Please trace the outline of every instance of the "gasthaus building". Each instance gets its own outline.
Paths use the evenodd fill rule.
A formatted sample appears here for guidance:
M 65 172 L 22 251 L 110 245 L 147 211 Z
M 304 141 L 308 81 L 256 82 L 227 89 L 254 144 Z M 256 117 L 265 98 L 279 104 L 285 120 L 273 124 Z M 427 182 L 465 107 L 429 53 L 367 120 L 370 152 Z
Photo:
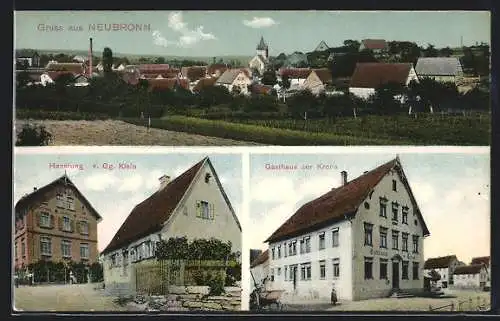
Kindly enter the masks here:
M 340 300 L 358 300 L 391 296 L 396 292 L 411 293 L 423 290 L 423 267 L 424 263 L 423 240 L 429 233 L 423 218 L 405 175 L 399 157 L 366 173 L 351 181 L 347 181 L 347 172 L 342 171 L 342 185 L 305 204 L 270 236 L 266 241 L 269 245 L 269 268 L 270 288 L 277 290 L 284 290 L 293 296 L 305 298 L 329 298 L 333 286 Z

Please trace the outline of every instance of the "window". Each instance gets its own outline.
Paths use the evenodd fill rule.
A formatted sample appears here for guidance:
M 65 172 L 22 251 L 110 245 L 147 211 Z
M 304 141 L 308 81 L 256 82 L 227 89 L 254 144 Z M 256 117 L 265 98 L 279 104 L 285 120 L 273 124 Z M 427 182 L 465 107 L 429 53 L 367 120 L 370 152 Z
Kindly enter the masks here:
M 277 250 L 278 259 L 281 258 L 281 245 L 278 245 Z
M 71 231 L 71 221 L 69 217 L 65 216 L 63 218 L 63 225 L 62 227 L 64 231 Z
M 399 249 L 398 238 L 399 240 L 399 231 L 392 230 L 392 249 L 397 250 Z
M 396 180 L 392 180 L 392 189 L 393 191 L 397 191 L 397 182 Z
M 63 206 L 64 200 L 62 193 L 58 193 L 57 195 L 56 193 L 56 205 L 57 207 L 61 207 L 61 208 L 65 206 Z
M 323 232 L 319 234 L 319 250 L 321 250 L 325 249 L 325 233 Z
M 277 271 L 277 276 L 280 276 L 281 274 L 281 268 L 278 268 Z
M 408 224 L 408 214 L 409 208 L 406 206 L 405 205 L 402 209 L 402 223 L 404 224 Z
M 42 227 L 47 227 L 47 228 L 51 227 L 50 220 L 50 214 L 46 212 L 41 212 L 40 215 L 40 220 L 39 225 Z
M 309 263 L 303 263 L 305 264 L 301 264 L 301 279 L 304 280 L 310 280 L 311 278 L 311 264 Z
M 408 251 L 408 233 L 404 233 L 403 231 L 402 236 L 402 251 L 408 252 L 406 251 Z
M 275 249 L 273 246 L 272 251 L 272 260 L 275 260 Z
M 413 253 L 419 253 L 418 246 L 419 237 L 420 236 L 416 235 L 411 236 L 413 237 Z
M 284 268 L 284 280 L 287 281 L 288 279 L 288 268 L 286 265 Z
M 408 280 L 408 276 L 409 262 L 407 261 L 403 261 L 402 264 L 402 279 L 404 280 Z
M 387 279 L 387 270 L 388 260 L 386 259 L 380 259 L 380 279 Z
M 287 249 L 287 245 L 286 241 L 283 245 L 284 258 L 285 257 L 287 257 L 288 250 Z
M 67 204 L 67 209 L 73 210 L 75 209 L 75 205 L 74 198 L 68 196 L 66 200 L 67 200 L 66 206 Z
M 392 220 L 393 222 L 397 222 L 398 221 L 398 217 L 399 205 L 397 202 L 393 202 L 392 205 Z
M 373 258 L 371 257 L 365 257 L 364 262 L 364 273 L 365 279 L 373 279 L 372 269 L 373 267 Z
M 48 237 L 41 237 L 40 242 L 40 247 L 41 255 L 44 256 L 51 256 L 52 252 L 51 243 L 51 239 Z
M 293 255 L 292 245 L 293 246 L 292 242 L 291 241 L 288 245 L 288 255 L 291 256 Z
M 300 254 L 306 253 L 305 252 L 305 241 L 306 240 L 302 239 L 300 241 Z
M 338 258 L 334 258 L 333 261 L 333 276 L 334 278 L 338 278 L 340 274 L 340 269 L 339 260 Z
M 299 279 L 304 280 L 306 279 L 306 269 L 305 265 L 302 264 L 300 269 L 301 273 L 301 278 Z
M 204 201 L 201 201 L 202 214 L 202 218 L 205 219 L 209 219 L 209 206 L 208 202 Z
M 413 271 L 413 280 L 418 280 L 419 278 L 419 263 L 417 262 L 413 262 L 413 267 L 412 265 Z
M 89 248 L 88 244 L 83 243 L 81 244 L 80 245 L 80 255 L 81 259 L 88 259 L 89 257 Z
M 306 237 L 305 242 L 305 253 L 310 253 L 311 251 L 310 241 L 310 237 Z
M 380 198 L 380 216 L 386 218 L 387 218 L 387 205 L 386 207 L 387 200 L 384 198 Z
M 319 269 L 320 279 L 325 279 L 326 277 L 326 264 L 324 260 L 323 260 L 319 262 Z
M 337 228 L 332 231 L 332 246 L 335 247 L 339 246 L 339 229 Z
M 380 229 L 380 248 L 387 248 L 387 228 L 381 226 Z
M 369 223 L 364 223 L 364 230 L 365 234 L 364 245 L 372 246 L 372 231 L 373 225 Z
M 295 255 L 297 254 L 297 245 L 296 247 L 297 241 L 293 241 L 293 243 L 292 250 L 293 250 L 292 254 Z
M 151 256 L 151 252 L 150 241 L 148 241 L 143 243 L 144 253 L 145 257 L 149 257 Z
M 80 223 L 80 233 L 86 235 L 90 234 L 89 233 L 88 228 L 88 222 L 82 221 Z
M 61 244 L 62 257 L 65 258 L 71 258 L 71 242 L 66 240 L 63 240 Z

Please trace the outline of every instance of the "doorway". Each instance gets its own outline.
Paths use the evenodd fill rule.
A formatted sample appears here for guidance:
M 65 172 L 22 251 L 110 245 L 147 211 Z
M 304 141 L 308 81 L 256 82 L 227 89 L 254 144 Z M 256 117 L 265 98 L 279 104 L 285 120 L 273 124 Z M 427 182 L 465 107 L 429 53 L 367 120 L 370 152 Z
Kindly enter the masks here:
M 392 288 L 395 289 L 399 289 L 399 262 L 392 262 Z

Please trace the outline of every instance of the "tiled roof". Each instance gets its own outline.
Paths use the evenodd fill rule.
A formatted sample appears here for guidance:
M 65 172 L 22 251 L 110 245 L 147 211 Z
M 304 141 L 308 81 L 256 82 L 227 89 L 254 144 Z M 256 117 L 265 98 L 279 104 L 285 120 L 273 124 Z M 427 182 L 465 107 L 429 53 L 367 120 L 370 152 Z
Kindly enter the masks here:
M 48 71 L 68 71 L 73 73 L 76 74 L 84 73 L 85 71 L 85 65 L 82 63 L 49 63 L 46 67 L 47 72 Z
M 191 81 L 195 81 L 205 77 L 207 73 L 207 67 L 205 66 L 192 66 L 188 67 L 183 67 L 181 68 L 181 72 L 182 76 L 187 78 Z
M 424 269 L 430 269 L 445 268 L 449 267 L 452 261 L 457 260 L 457 259 L 456 255 L 451 255 L 447 256 L 434 258 L 431 258 L 425 261 L 424 265 Z
M 173 89 L 176 85 L 176 84 L 180 86 L 185 89 L 189 89 L 189 83 L 187 79 L 170 78 L 166 78 L 158 79 L 154 78 L 156 79 L 147 79 L 149 86 L 150 90 L 158 89 L 162 90 L 163 89 Z
M 75 77 L 80 74 L 69 71 L 47 71 L 49 72 L 44 72 L 54 81 L 58 80 L 57 79 L 63 75 L 70 75 Z
M 37 202 L 41 202 L 45 201 L 45 194 L 54 188 L 58 186 L 63 186 L 72 188 L 78 195 L 80 199 L 88 208 L 91 212 L 98 220 L 99 222 L 102 218 L 95 209 L 90 203 L 87 199 L 70 179 L 65 174 L 50 183 L 23 197 L 17 202 L 15 206 L 16 212 L 20 209 L 26 206 L 30 206 L 32 204 Z
M 242 69 L 228 69 L 217 79 L 216 83 L 221 84 L 232 84 L 238 75 L 243 72 L 244 74 L 248 76 L 246 72 Z
M 472 258 L 471 265 L 478 264 L 482 264 L 489 265 L 490 263 L 490 256 L 485 256 L 483 257 L 478 257 Z
M 313 70 L 322 82 L 324 84 L 330 84 L 332 81 L 332 75 L 330 70 L 326 68 L 321 68 L 323 69 L 313 69 Z
M 158 73 L 164 70 L 166 70 L 170 69 L 170 65 L 168 64 L 138 64 L 140 65 L 136 65 L 136 66 L 142 74 L 143 73 L 149 73 L 153 72 Z
M 199 171 L 208 158 L 204 158 L 182 174 L 173 180 L 162 189 L 157 191 L 141 203 L 135 206 L 104 251 L 103 254 L 119 248 L 145 236 L 158 231 L 162 229 L 162 224 L 168 220 L 179 203 Z
M 442 57 L 426 57 L 424 58 L 419 58 L 416 65 L 415 70 L 418 75 L 427 76 L 457 76 L 462 72 L 462 68 L 459 59 L 451 57 L 450 58 Z
M 398 157 L 362 175 L 343 186 L 333 189 L 325 194 L 305 204 L 300 208 L 265 241 L 272 242 L 282 240 L 302 234 L 307 231 L 312 230 L 333 222 L 345 219 L 346 215 L 350 215 L 355 214 L 360 204 L 380 181 L 390 170 L 394 169 L 398 171 L 403 182 L 408 188 L 410 192 L 410 196 L 415 205 L 415 211 L 417 215 L 421 216 L 403 172 Z M 430 234 L 422 218 L 422 224 L 425 236 Z
M 365 39 L 363 40 L 362 41 L 362 46 L 363 44 L 366 49 L 376 50 L 377 49 L 386 49 L 387 47 L 387 43 L 385 40 L 381 39 Z
M 266 250 L 260 254 L 252 263 L 251 261 L 250 267 L 252 268 L 261 264 L 265 262 L 269 259 L 269 252 L 270 251 Z
M 220 73 L 221 74 L 228 69 L 227 65 L 225 64 L 211 64 L 213 65 L 209 65 L 207 69 L 207 73 L 210 75 L 215 74 L 218 70 Z
M 462 266 L 456 267 L 453 274 L 457 275 L 470 274 L 476 274 L 480 273 L 481 269 L 484 266 L 481 264 L 471 264 L 473 265 Z
M 298 79 L 306 79 L 309 75 L 311 73 L 312 69 L 308 68 L 280 68 L 278 72 L 279 73 L 281 77 L 288 76 L 289 78 Z
M 363 88 L 376 88 L 391 82 L 405 85 L 412 67 L 412 63 L 357 63 L 350 82 L 350 87 Z
M 214 85 L 218 78 L 214 77 L 210 77 L 212 78 L 206 78 L 200 79 L 193 89 L 193 91 L 198 92 L 202 90 L 204 88 L 209 87 Z

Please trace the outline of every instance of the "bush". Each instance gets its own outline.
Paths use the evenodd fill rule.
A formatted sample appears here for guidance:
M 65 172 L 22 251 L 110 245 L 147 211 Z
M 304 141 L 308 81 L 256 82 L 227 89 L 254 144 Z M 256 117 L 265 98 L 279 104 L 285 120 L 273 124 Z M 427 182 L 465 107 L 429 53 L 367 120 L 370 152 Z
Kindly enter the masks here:
M 219 275 L 217 275 L 209 280 L 207 284 L 209 287 L 209 295 L 213 295 L 216 296 L 220 295 L 224 293 L 224 282 L 223 278 Z
M 228 267 L 226 271 L 226 276 L 225 283 L 227 286 L 231 286 L 235 285 L 236 281 L 241 281 L 241 264 L 236 264 L 238 265 Z
M 52 138 L 52 134 L 47 131 L 43 125 L 38 125 L 38 126 L 30 124 L 25 124 L 22 129 L 18 134 L 16 144 L 18 146 L 45 146 L 49 144 Z

